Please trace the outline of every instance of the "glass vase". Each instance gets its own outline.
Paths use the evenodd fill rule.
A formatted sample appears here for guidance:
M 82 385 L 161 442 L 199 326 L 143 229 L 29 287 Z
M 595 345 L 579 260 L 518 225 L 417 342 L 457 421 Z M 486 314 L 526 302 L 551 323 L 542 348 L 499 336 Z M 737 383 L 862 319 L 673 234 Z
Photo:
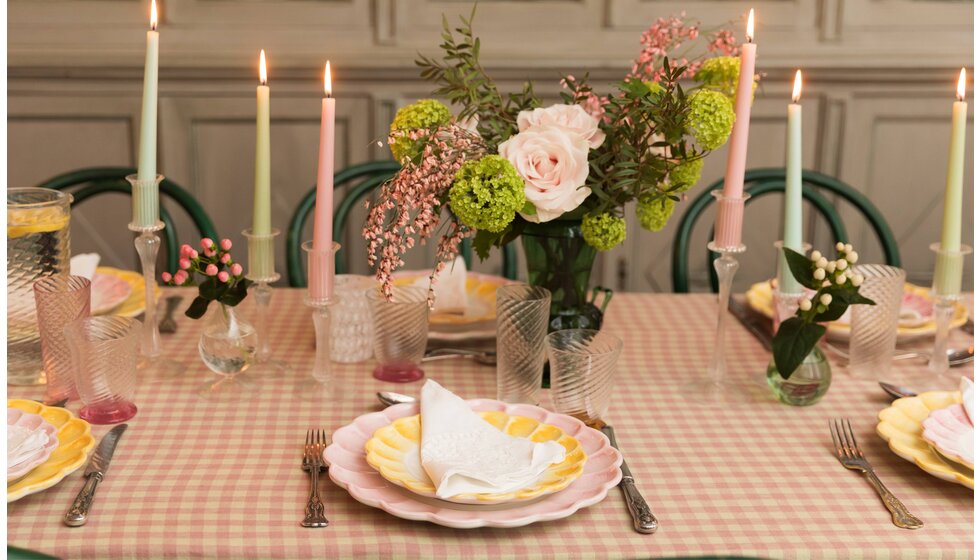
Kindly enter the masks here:
M 801 364 L 788 379 L 784 379 L 779 373 L 773 360 L 771 360 L 767 369 L 767 382 L 774 393 L 783 403 L 795 406 L 807 406 L 815 404 L 820 401 L 827 391 L 831 383 L 831 367 L 823 352 L 818 347 L 814 347 Z
M 212 371 L 220 375 L 231 377 L 243 372 L 254 363 L 258 345 L 258 336 L 254 326 L 242 318 L 233 307 L 213 302 L 204 319 L 203 329 L 200 335 L 198 349 L 203 362 Z

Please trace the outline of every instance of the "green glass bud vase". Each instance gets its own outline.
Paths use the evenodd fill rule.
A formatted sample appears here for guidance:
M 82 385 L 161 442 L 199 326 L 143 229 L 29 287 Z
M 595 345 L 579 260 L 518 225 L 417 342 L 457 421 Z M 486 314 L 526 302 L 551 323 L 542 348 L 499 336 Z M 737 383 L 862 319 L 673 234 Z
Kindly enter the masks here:
M 826 393 L 831 383 L 831 367 L 825 355 L 816 345 L 800 365 L 787 380 L 778 373 L 774 360 L 771 360 L 767 369 L 767 382 L 774 393 L 783 403 L 795 406 L 808 406 L 818 403 Z

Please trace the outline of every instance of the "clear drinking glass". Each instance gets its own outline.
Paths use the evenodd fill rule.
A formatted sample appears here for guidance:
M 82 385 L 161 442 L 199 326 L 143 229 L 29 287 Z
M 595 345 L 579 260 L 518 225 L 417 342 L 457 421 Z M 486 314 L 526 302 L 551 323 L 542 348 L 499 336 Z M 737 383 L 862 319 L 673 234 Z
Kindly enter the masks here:
M 76 320 L 90 316 L 91 284 L 89 279 L 79 276 L 69 276 L 65 278 L 59 275 L 43 278 L 35 283 L 33 288 L 42 350 L 43 364 L 47 381 L 44 402 L 54 402 L 66 399 L 78 399 L 78 394 L 74 378 L 71 351 L 65 335 L 65 327 Z
M 420 365 L 425 351 L 428 336 L 428 291 L 420 287 L 394 286 L 392 302 L 387 301 L 381 290 L 377 288 L 369 289 L 366 293 L 371 306 L 375 332 L 374 343 L 375 356 L 378 362 L 373 374 L 378 380 L 397 382 L 409 382 L 419 380 L 425 375 Z
M 852 375 L 869 378 L 887 374 L 890 370 L 895 350 L 899 315 L 904 292 L 906 272 L 899 268 L 877 264 L 862 264 L 854 268 L 855 273 L 860 273 L 865 279 L 860 288 L 860 293 L 874 301 L 877 305 L 855 305 L 850 308 L 851 312 L 849 354 L 849 370 Z
M 509 403 L 539 404 L 537 396 L 542 382 L 545 345 L 551 302 L 551 292 L 543 287 L 520 284 L 499 287 L 496 292 L 497 364 L 497 399 Z
M 557 412 L 573 416 L 594 427 L 602 424 L 602 419 L 609 407 L 617 361 L 623 346 L 622 340 L 606 332 L 583 329 L 570 329 L 553 332 L 546 337 L 550 366 L 553 404 Z
M 81 319 L 67 326 L 65 332 L 72 352 L 76 385 L 84 406 L 79 413 L 80 417 L 94 424 L 109 424 L 121 422 L 133 417 L 138 410 L 133 401 L 136 388 L 136 373 L 141 330 L 141 323 L 133 319 L 114 316 L 98 316 Z
M 373 357 L 374 329 L 371 313 L 371 307 L 366 296 L 366 291 L 377 286 L 377 280 L 368 276 L 343 274 L 335 276 L 334 293 L 336 302 L 331 309 L 332 320 L 331 339 L 331 359 L 336 362 L 349 363 L 363 362 Z
M 33 292 L 33 284 L 40 279 L 51 276 L 67 277 L 69 265 L 69 231 L 71 195 L 54 190 L 42 188 L 13 188 L 7 190 L 7 383 L 14 385 L 32 385 L 44 383 L 45 377 L 42 363 L 41 344 Z

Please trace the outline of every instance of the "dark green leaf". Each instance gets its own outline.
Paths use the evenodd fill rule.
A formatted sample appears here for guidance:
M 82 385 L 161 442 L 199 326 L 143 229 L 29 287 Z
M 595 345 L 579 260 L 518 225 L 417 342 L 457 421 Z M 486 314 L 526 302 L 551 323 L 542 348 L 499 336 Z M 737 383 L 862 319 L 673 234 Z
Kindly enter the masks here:
M 192 319 L 199 319 L 206 313 L 210 300 L 209 300 L 199 296 L 193 300 L 191 304 L 185 312 L 186 316 Z
M 791 249 L 784 247 L 782 250 L 794 278 L 801 284 L 812 289 L 816 290 L 820 288 L 821 281 L 816 280 L 813 276 L 812 270 L 813 262 L 807 257 Z
M 782 322 L 773 340 L 773 356 L 778 371 L 784 379 L 788 379 L 813 349 L 819 340 L 826 333 L 826 327 L 817 324 L 809 323 L 798 317 L 792 317 Z

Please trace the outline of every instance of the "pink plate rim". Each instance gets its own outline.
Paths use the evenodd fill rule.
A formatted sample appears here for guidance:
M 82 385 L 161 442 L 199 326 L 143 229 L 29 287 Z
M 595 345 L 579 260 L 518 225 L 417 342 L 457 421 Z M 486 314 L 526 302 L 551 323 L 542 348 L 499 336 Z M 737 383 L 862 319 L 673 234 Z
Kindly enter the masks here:
M 351 423 L 334 432 L 331 443 L 324 452 L 330 478 L 358 501 L 404 519 L 423 521 L 454 528 L 496 527 L 501 528 L 518 527 L 537 522 L 560 519 L 603 500 L 611 489 L 618 485 L 622 475 L 620 469 L 623 459 L 604 434 L 587 426 L 578 419 L 527 404 L 510 404 L 488 399 L 467 400 L 474 411 L 500 411 L 511 415 L 524 416 L 558 427 L 579 441 L 588 456 L 583 475 L 564 490 L 531 502 L 504 506 L 466 506 L 419 497 L 387 481 L 367 463 L 364 446 L 376 430 L 398 419 L 419 414 L 419 405 L 415 403 L 395 405 L 380 411 L 359 416 Z
M 128 299 L 132 293 L 132 286 L 122 278 L 108 274 L 96 273 L 92 279 L 91 306 L 91 313 L 94 315 L 99 315 L 107 313 L 118 307 Z
M 944 457 L 970 468 L 974 469 L 974 461 L 972 457 L 966 457 L 956 445 L 956 437 L 966 431 L 973 431 L 973 426 L 962 404 L 958 403 L 932 411 L 922 423 L 922 438 Z
M 28 413 L 15 408 L 8 408 L 7 425 L 22 425 L 44 430 L 48 436 L 48 441 L 32 458 L 22 463 L 14 469 L 8 469 L 7 476 L 8 481 L 22 477 L 47 460 L 60 443 L 57 434 L 57 428 L 45 420 L 39 415 Z

